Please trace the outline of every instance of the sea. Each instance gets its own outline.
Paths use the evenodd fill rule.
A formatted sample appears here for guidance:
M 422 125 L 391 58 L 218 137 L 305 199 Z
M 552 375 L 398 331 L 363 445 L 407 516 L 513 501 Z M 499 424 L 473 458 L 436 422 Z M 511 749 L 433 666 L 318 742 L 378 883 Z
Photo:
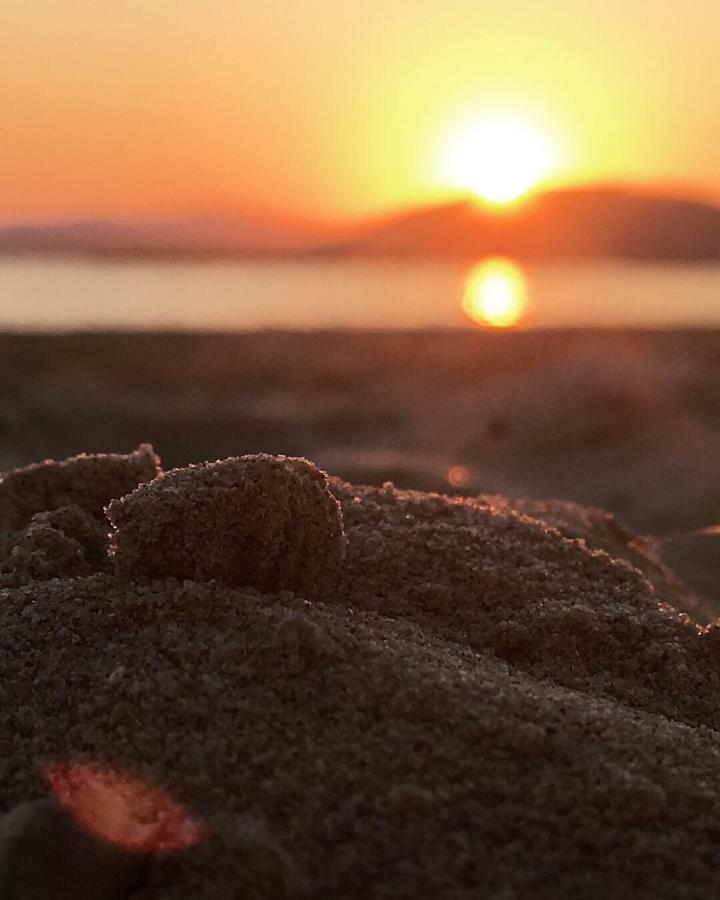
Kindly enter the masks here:
M 268 329 L 409 328 L 701 327 L 720 327 L 720 265 L 596 262 L 525 264 L 506 259 L 479 259 L 471 265 L 444 262 L 310 261 L 204 261 L 200 262 L 116 261 L 21 257 L 0 259 L 0 331 L 51 332 L 90 330 L 168 330 L 223 331 Z

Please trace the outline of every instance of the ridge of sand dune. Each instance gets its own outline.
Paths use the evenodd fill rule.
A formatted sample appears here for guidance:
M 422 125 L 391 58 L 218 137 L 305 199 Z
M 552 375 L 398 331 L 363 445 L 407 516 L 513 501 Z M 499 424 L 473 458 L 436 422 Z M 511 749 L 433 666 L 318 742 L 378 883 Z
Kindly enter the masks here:
M 187 580 L 120 577 L 109 572 L 34 580 L 0 591 L 0 810 L 43 792 L 35 772 L 44 760 L 85 758 L 118 762 L 166 786 L 207 821 L 214 836 L 199 848 L 156 867 L 140 898 L 403 898 L 716 897 L 720 891 L 720 747 L 718 702 L 720 655 L 715 628 L 701 629 L 672 607 L 635 568 L 497 502 L 359 487 L 329 480 L 342 509 L 348 543 L 339 583 L 320 600 Z
M 348 553 L 339 598 L 350 606 L 414 621 L 450 639 L 488 651 L 542 679 L 617 699 L 649 710 L 707 724 L 720 722 L 714 698 L 720 686 L 720 672 L 713 645 L 689 618 L 661 600 L 640 571 L 602 551 L 590 550 L 584 540 L 566 538 L 542 522 L 484 502 L 387 488 L 355 488 L 334 482 L 332 487 L 342 504 L 348 536 Z
M 488 496 L 481 499 L 498 509 L 512 511 L 541 521 L 547 526 L 556 528 L 564 537 L 582 539 L 590 549 L 603 550 L 613 557 L 624 560 L 642 572 L 655 589 L 658 597 L 690 615 L 696 622 L 707 623 L 717 618 L 713 606 L 681 579 L 678 572 L 666 562 L 662 541 L 655 538 L 637 535 L 624 526 L 613 514 L 601 508 L 587 507 L 568 501 L 548 500 L 542 501 L 519 498 Z

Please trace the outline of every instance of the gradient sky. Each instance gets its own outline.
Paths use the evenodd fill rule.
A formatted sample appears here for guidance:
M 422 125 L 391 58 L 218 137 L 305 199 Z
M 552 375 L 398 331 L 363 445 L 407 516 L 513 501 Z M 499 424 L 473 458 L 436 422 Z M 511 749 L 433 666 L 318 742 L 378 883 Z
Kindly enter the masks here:
M 491 109 L 530 117 L 560 147 L 561 163 L 555 182 L 643 181 L 720 199 L 720 2 L 713 0 L 359 0 L 2 0 L 0 7 L 0 221 L 89 216 L 160 216 L 191 213 L 279 212 L 322 220 L 357 216 L 447 196 L 437 157 L 444 138 L 463 121 Z

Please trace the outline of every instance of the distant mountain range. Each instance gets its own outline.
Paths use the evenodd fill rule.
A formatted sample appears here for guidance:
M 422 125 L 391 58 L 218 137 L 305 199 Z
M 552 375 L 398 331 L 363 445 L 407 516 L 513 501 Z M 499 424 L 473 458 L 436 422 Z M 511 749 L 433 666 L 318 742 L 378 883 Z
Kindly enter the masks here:
M 402 214 L 375 225 L 345 247 L 346 252 L 374 256 L 447 257 L 474 257 L 491 254 L 505 254 L 522 258 L 618 257 L 639 259 L 720 260 L 720 208 L 694 201 L 636 194 L 628 191 L 604 189 L 550 191 L 511 211 L 491 211 L 473 202 L 456 203 Z
M 41 254 L 168 257 L 197 256 L 253 256 L 270 254 L 303 253 L 329 240 L 329 233 L 281 223 L 276 225 L 245 218 L 194 217 L 185 219 L 143 222 L 87 221 L 54 224 L 20 225 L 0 229 L 0 254 Z
M 53 225 L 29 225 L 0 229 L 0 254 L 28 254 L 93 255 L 111 257 L 247 257 L 418 258 L 476 258 L 483 255 L 502 254 L 523 258 L 617 258 L 699 261 L 720 261 L 720 207 L 697 201 L 648 195 L 620 189 L 589 188 L 553 191 L 538 196 L 510 211 L 494 211 L 471 200 L 411 210 L 364 224 L 341 235 L 299 227 L 259 223 L 246 219 L 200 218 L 152 223 L 88 222 Z

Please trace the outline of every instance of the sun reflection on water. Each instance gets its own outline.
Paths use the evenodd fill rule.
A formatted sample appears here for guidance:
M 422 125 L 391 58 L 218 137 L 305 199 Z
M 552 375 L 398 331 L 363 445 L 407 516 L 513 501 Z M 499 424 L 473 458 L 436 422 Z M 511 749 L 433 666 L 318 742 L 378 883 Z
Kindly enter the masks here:
M 522 269 L 511 260 L 501 257 L 491 257 L 483 260 L 474 265 L 465 278 L 462 290 L 461 304 L 464 312 L 477 325 L 488 328 L 511 328 L 526 322 L 529 313 L 530 301 L 528 281 Z

